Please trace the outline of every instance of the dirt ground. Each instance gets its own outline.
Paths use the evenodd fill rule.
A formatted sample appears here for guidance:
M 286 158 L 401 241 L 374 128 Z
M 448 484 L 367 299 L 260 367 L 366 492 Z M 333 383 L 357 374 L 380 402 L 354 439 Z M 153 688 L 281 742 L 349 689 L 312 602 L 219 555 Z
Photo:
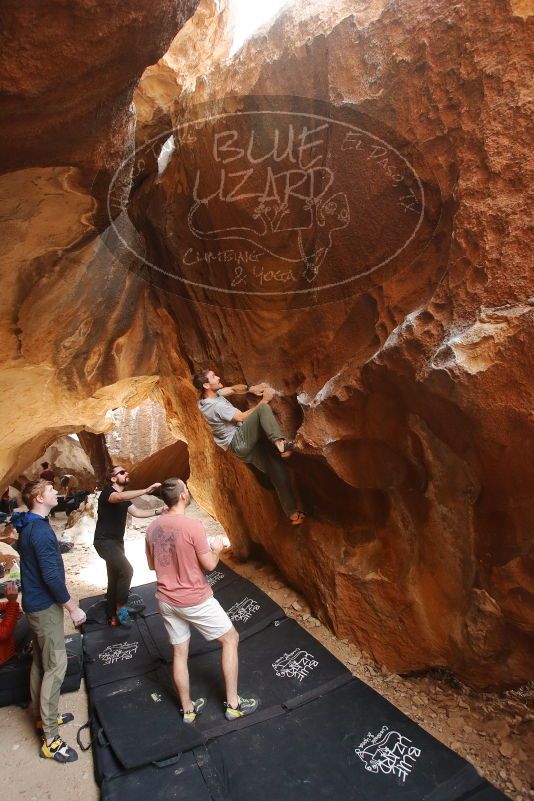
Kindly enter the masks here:
M 336 638 L 311 612 L 303 599 L 292 589 L 286 586 L 273 566 L 255 562 L 238 564 L 228 554 L 224 560 L 234 569 L 251 580 L 267 593 L 351 670 L 356 677 L 367 683 L 435 737 L 473 763 L 480 773 L 516 801 L 534 800 L 534 774 L 531 756 L 534 744 L 533 688 L 508 692 L 501 695 L 475 693 L 447 676 L 433 672 L 425 676 L 403 677 L 390 673 L 373 662 L 353 644 Z M 39 742 L 35 734 L 29 711 L 14 707 L 0 708 L 0 723 L 3 756 L 2 783 L 7 798 L 29 801 L 97 801 L 100 792 L 94 781 L 91 751 L 80 753 L 78 762 L 65 766 L 38 759 Z M 85 538 L 64 558 L 69 588 L 76 599 L 101 592 L 106 586 L 105 565 Z M 154 574 L 149 571 L 144 556 L 144 521 L 139 519 L 130 524 L 126 536 L 126 553 L 134 568 L 133 585 L 155 580 Z M 76 748 L 76 729 L 87 721 L 87 697 L 83 683 L 80 691 L 62 696 L 61 710 L 75 713 L 75 721 L 62 728 L 63 737 Z M 192 517 L 202 519 L 209 534 L 223 533 L 220 525 L 193 503 L 188 511 Z M 65 514 L 58 514 L 53 522 L 56 532 L 61 535 L 65 527 Z M 65 631 L 72 630 L 66 615 Z

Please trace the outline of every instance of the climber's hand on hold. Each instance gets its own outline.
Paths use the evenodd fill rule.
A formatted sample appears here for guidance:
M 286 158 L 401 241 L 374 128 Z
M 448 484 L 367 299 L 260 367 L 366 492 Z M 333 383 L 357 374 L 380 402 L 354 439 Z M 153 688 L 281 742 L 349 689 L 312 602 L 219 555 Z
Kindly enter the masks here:
M 270 387 L 267 387 L 263 392 L 262 402 L 269 404 L 275 395 L 275 390 Z
M 265 381 L 256 385 L 252 385 L 248 387 L 248 392 L 257 396 L 262 396 L 265 390 L 269 388 Z

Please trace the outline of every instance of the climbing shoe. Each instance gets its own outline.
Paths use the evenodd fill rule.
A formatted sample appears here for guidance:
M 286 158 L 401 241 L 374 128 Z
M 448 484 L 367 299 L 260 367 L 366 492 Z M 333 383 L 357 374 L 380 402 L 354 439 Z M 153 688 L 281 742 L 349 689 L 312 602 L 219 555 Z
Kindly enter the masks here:
M 193 724 L 196 718 L 204 709 L 208 701 L 204 698 L 200 698 L 192 702 L 193 710 L 184 712 L 183 710 L 180 710 L 183 716 L 183 721 L 187 724 Z
M 54 760 L 61 763 L 67 763 L 76 761 L 79 758 L 77 752 L 65 743 L 60 736 L 57 736 L 50 745 L 43 741 L 40 751 L 40 757 Z
M 234 708 L 225 702 L 225 716 L 227 720 L 233 720 L 252 714 L 257 710 L 259 703 L 258 699 L 252 698 L 247 699 L 238 696 L 238 706 Z
M 71 713 L 64 713 L 62 714 L 58 714 L 57 719 L 57 725 L 60 726 L 68 723 L 74 720 L 74 715 Z M 40 736 L 43 736 L 43 724 L 41 720 L 38 720 L 35 725 L 37 732 Z
M 281 457 L 286 459 L 290 457 L 296 449 L 296 446 L 294 442 L 285 440 L 283 449 L 280 453 Z
M 111 625 L 119 625 L 127 628 L 131 627 L 133 621 L 129 614 L 127 607 L 124 606 L 118 609 L 115 618 L 117 622 L 112 622 Z
M 305 514 L 299 511 L 295 511 L 289 518 L 289 521 L 292 526 L 297 526 L 302 525 L 305 521 Z

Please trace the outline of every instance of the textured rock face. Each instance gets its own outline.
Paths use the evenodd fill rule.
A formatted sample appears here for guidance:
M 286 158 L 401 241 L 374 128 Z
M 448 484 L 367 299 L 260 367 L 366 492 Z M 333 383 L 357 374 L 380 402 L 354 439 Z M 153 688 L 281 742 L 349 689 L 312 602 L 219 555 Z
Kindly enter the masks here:
M 199 0 L 160 0 L 149 5 L 143 0 L 72 0 L 55 0 L 47 4 L 47 21 L 43 25 L 42 4 L 37 0 L 22 4 L 9 0 L 2 5 L 2 16 L 4 69 L 0 75 L 0 88 L 3 114 L 0 132 L 2 171 L 45 165 L 75 165 L 83 171 L 92 194 L 103 199 L 111 176 L 131 147 L 135 120 L 132 97 L 136 83 L 145 68 L 156 61 L 164 53 L 175 34 L 194 11 Z
M 213 63 L 225 59 L 230 53 L 234 22 L 234 9 L 231 0 L 201 0 L 194 16 L 186 22 L 179 35 L 172 41 L 168 50 L 157 63 L 146 68 L 134 94 L 134 102 L 136 113 L 135 141 L 137 151 L 147 142 L 152 143 L 134 160 L 133 177 L 136 182 L 156 171 L 162 142 L 158 139 L 161 135 L 173 131 L 172 110 L 176 97 L 183 91 L 193 89 L 198 78 L 209 71 Z
M 134 489 L 140 489 L 146 487 L 155 482 L 161 482 L 167 478 L 175 477 L 187 481 L 190 474 L 188 448 L 184 442 L 177 441 L 157 451 L 135 465 L 130 475 L 129 488 Z
M 96 486 L 99 487 L 105 482 L 111 470 L 112 462 L 107 449 L 105 437 L 103 434 L 96 434 L 86 431 L 80 431 L 78 435 L 81 445 L 88 456 L 94 471 L 96 482 Z
M 0 394 L 5 414 L 0 449 L 0 470 L 3 487 L 62 434 L 80 430 L 103 431 L 112 426 L 106 412 L 115 407 L 136 405 L 149 395 L 157 381 L 156 341 L 152 326 L 158 316 L 148 305 L 146 284 L 122 270 L 97 232 L 107 224 L 105 210 L 110 178 L 134 145 L 133 88 L 145 68 L 163 55 L 175 33 L 196 8 L 197 0 L 159 0 L 155 2 L 106 2 L 54 0 L 48 4 L 45 24 L 40 2 L 2 4 L 3 58 L 0 73 L 0 173 L 0 236 L 2 240 L 1 270 L 3 311 L 0 322 Z M 116 185 L 116 198 L 124 198 L 131 182 L 126 175 Z
M 142 261 L 121 272 L 117 253 L 95 238 L 104 223 L 104 199 L 111 175 L 133 145 L 132 90 L 141 71 L 162 56 L 178 25 L 164 27 L 165 14 L 191 13 L 194 3 L 121 4 L 94 51 L 82 25 L 66 36 L 64 6 L 55 2 L 56 23 L 84 68 L 75 96 L 66 68 L 72 53 L 51 56 L 53 36 L 10 54 L 6 103 L 13 120 L 8 144 L 21 143 L 0 183 L 5 268 L 1 392 L 5 434 L 0 453 L 5 483 L 60 433 L 84 428 L 101 432 L 111 425 L 108 409 L 136 405 L 158 387 L 174 435 L 188 443 L 194 497 L 222 522 L 241 557 L 261 546 L 308 600 L 314 613 L 392 670 L 407 671 L 442 665 L 475 687 L 514 685 L 530 677 L 532 617 L 532 504 L 531 389 L 532 309 L 528 302 L 530 245 L 523 230 L 532 156 L 527 130 L 532 19 L 524 2 L 371 1 L 330 3 L 317 0 L 289 11 L 227 63 L 228 33 L 205 16 L 213 6 L 206 2 L 164 59 L 147 73 L 136 94 L 141 112 L 136 144 L 193 115 L 199 102 L 227 111 L 223 96 L 302 96 L 330 103 L 343 116 L 351 104 L 388 145 L 388 153 L 365 160 L 342 155 L 334 137 L 309 155 L 329 155 L 341 188 L 334 198 L 307 189 L 296 206 L 288 204 L 291 226 L 278 226 L 287 209 L 251 208 L 246 198 L 231 207 L 201 206 L 192 220 L 202 277 L 209 276 L 208 289 L 179 291 Z M 268 380 L 279 392 L 273 407 L 303 450 L 292 458 L 294 477 L 311 517 L 304 530 L 290 530 L 274 498 L 245 466 L 216 448 L 197 408 L 190 372 L 211 364 L 228 382 Z M 142 164 L 137 154 L 113 190 L 119 213 L 132 173 L 135 181 L 130 210 L 150 262 L 174 275 L 184 264 L 184 222 L 192 208 L 196 163 L 203 164 L 210 189 L 212 153 L 209 125 L 176 143 L 165 172 L 156 176 L 156 152 Z M 271 235 L 262 286 L 276 280 L 273 258 L 301 259 L 296 289 L 308 290 L 309 303 L 249 294 L 241 305 L 213 301 L 215 280 L 228 291 L 237 275 L 225 256 L 204 268 L 219 223 L 245 216 L 257 245 L 261 221 Z M 391 145 L 421 172 L 429 216 L 416 248 L 365 278 L 362 264 L 390 248 L 409 217 L 390 204 L 396 190 L 416 187 L 408 173 L 398 179 Z M 339 279 L 357 275 L 351 291 L 322 303 L 329 270 Z M 72 133 L 63 139 L 49 119 L 59 102 Z M 109 16 L 111 4 L 77 3 L 75 13 Z M 31 80 L 21 65 L 29 48 L 43 66 Z M 212 301 L 205 306 L 183 298 L 186 294 Z M 18 8 L 12 13 L 20 28 L 27 18 Z M 27 122 L 41 120 L 42 138 Z M 102 81 L 101 63 L 114 79 Z M 178 94 L 171 104 L 173 70 Z M 231 19 L 231 5 L 217 6 Z
M 161 287 L 160 302 L 179 323 L 179 348 L 193 367 L 214 365 L 228 382 L 267 380 L 280 392 L 276 408 L 304 451 L 293 460 L 295 478 L 312 517 L 305 535 L 290 532 L 245 468 L 207 446 L 201 422 L 190 428 L 194 398 L 167 383 L 168 405 L 190 444 L 193 488 L 231 531 L 234 548 L 246 554 L 252 541 L 261 544 L 294 584 L 304 591 L 317 612 L 341 635 L 351 637 L 392 670 L 418 670 L 432 665 L 449 667 L 466 681 L 480 687 L 519 682 L 529 677 L 531 609 L 532 454 L 528 414 L 532 403 L 529 360 L 533 311 L 529 301 L 529 250 L 523 224 L 531 156 L 527 136 L 528 43 L 532 20 L 507 5 L 428 3 L 417 1 L 400 6 L 382 2 L 329 6 L 319 3 L 289 12 L 266 35 L 250 42 L 231 64 L 217 64 L 174 103 L 173 120 L 179 126 L 201 101 L 224 113 L 230 106 L 217 100 L 228 95 L 302 95 L 355 106 L 385 130 L 426 170 L 426 186 L 439 187 L 439 208 L 426 247 L 390 272 L 379 272 L 342 301 L 322 306 L 319 292 L 306 308 L 282 311 L 269 299 L 248 296 L 243 310 L 186 304 L 154 272 L 150 278 Z M 184 253 L 194 243 L 203 280 L 231 288 L 235 265 L 205 269 L 205 254 L 214 251 L 214 232 L 245 218 L 258 243 L 257 219 L 244 196 L 228 210 L 218 195 L 196 211 L 194 238 L 183 222 L 191 208 L 196 166 L 203 165 L 205 185 L 215 193 L 220 172 L 209 170 L 214 129 L 200 125 L 192 142 L 181 137 L 165 172 L 140 190 L 133 217 L 146 236 L 149 259 L 170 273 L 186 269 Z M 382 194 L 359 220 L 361 240 L 368 243 L 378 227 L 388 236 L 390 219 Z M 350 271 L 363 252 L 354 232 L 329 268 Z M 353 212 L 367 177 L 360 170 L 342 188 Z M 290 257 L 291 236 L 275 239 L 272 250 Z M 237 247 L 235 238 L 219 239 L 218 252 Z M 233 125 L 239 137 L 227 145 L 242 147 L 243 131 Z M 317 225 L 313 243 L 318 254 L 321 231 Z M 213 486 L 217 476 L 228 497 Z M 203 296 L 189 287 L 187 293 L 195 300 Z
M 133 409 L 116 409 L 111 413 L 116 427 L 105 435 L 108 452 L 114 464 L 120 464 L 130 470 L 131 468 L 167 446 L 175 442 L 176 438 L 168 428 L 165 411 L 161 405 L 150 399 L 148 399 Z

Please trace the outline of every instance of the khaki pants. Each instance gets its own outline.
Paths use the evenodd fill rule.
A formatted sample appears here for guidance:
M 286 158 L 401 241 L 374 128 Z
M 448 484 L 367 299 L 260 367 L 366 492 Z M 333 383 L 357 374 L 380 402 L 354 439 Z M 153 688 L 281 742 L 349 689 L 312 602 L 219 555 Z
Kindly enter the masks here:
M 251 415 L 237 428 L 228 449 L 236 455 L 243 462 L 252 464 L 262 472 L 268 475 L 277 493 L 282 508 L 287 516 L 293 514 L 298 508 L 289 471 L 277 451 L 261 442 L 262 431 L 271 442 L 284 438 L 277 421 L 270 407 L 265 404 L 259 404 Z
M 59 735 L 57 720 L 59 707 L 60 689 L 67 669 L 67 656 L 65 647 L 63 607 L 56 603 L 44 610 L 27 614 L 27 619 L 31 628 L 33 637 L 33 659 L 30 677 L 30 687 L 33 710 L 36 717 L 42 720 L 45 737 L 49 740 Z

